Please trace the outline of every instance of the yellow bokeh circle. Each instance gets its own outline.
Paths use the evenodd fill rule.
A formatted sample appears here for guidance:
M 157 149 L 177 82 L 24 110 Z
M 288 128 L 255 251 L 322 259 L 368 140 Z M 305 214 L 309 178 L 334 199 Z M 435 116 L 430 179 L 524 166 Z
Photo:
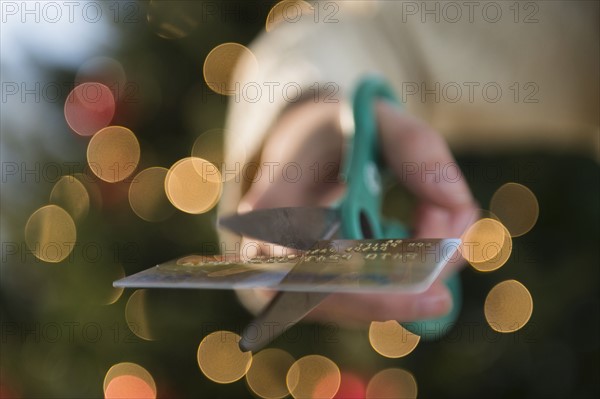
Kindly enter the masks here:
M 416 398 L 418 390 L 416 381 L 413 375 L 409 372 L 405 370 L 397 368 L 391 368 L 381 371 L 372 377 L 367 386 L 366 395 L 366 399 L 393 399 L 397 398 L 410 399 Z
M 88 214 L 90 206 L 90 197 L 86 188 L 82 182 L 74 176 L 62 176 L 54 186 L 50 195 L 50 203 L 60 206 L 62 208 L 70 214 L 74 221 L 78 222 L 83 220 Z
M 308 355 L 297 360 L 290 368 L 287 374 L 287 386 L 292 397 L 297 398 L 333 398 L 336 394 L 340 386 L 341 380 L 341 374 L 339 368 L 332 360 L 320 355 Z
M 393 358 L 398 358 L 403 357 L 411 353 L 417 346 L 421 337 L 413 333 L 404 328 L 396 320 L 390 320 L 385 322 L 372 322 L 369 329 L 369 340 L 373 349 L 384 357 Z
M 232 332 L 226 331 L 217 331 L 206 336 L 201 342 L 198 348 L 197 355 L 197 361 L 200 368 L 205 376 L 215 382 L 223 384 L 235 382 L 245 376 L 252 364 L 252 352 L 242 352 L 239 346 L 240 336 Z
M 156 384 L 151 374 L 143 367 L 135 363 L 128 362 L 124 362 L 113 365 L 107 372 L 104 379 L 103 388 L 105 393 L 110 383 L 116 378 L 122 376 L 131 376 L 139 378 L 147 384 L 154 393 L 155 397 L 157 391 Z
M 271 9 L 266 19 L 265 28 L 267 32 L 271 32 L 280 25 L 296 23 L 300 22 L 305 17 L 314 15 L 314 7 L 309 3 L 302 0 L 283 0 L 274 5 Z
M 508 230 L 513 238 L 524 235 L 532 229 L 537 221 L 539 214 L 539 206 L 538 201 L 535 195 L 530 189 L 523 185 L 516 183 L 507 183 L 500 187 L 494 194 L 490 202 L 490 210 L 497 215 L 499 219 Z
M 28 220 L 25 227 L 25 241 L 30 251 L 39 259 L 46 262 L 57 263 L 62 261 L 67 258 L 72 251 L 75 245 L 77 234 L 75 223 L 69 213 L 57 205 L 47 205 L 35 211 Z
M 461 250 L 462 255 L 476 270 L 486 272 L 496 270 L 505 264 L 509 258 L 512 252 L 512 239 L 507 229 L 497 220 L 490 218 L 484 218 L 477 221 L 470 226 L 463 235 L 462 239 Z
M 138 289 L 131 294 L 126 304 L 125 311 L 125 319 L 130 330 L 137 336 L 142 339 L 150 341 L 155 339 L 151 329 L 150 320 L 147 310 L 148 308 L 147 304 L 148 290 L 144 289 Z
M 227 42 L 220 45 L 212 49 L 205 59 L 203 67 L 203 73 L 205 81 L 209 88 L 218 94 L 227 95 L 233 95 L 242 91 L 244 84 L 251 82 L 255 82 L 258 72 L 258 61 L 252 52 L 246 47 L 238 43 Z M 237 76 L 245 76 L 244 80 L 240 80 Z
M 165 192 L 170 202 L 178 209 L 184 212 L 192 214 L 199 214 L 207 212 L 215 206 L 220 198 L 222 190 L 222 181 L 221 176 L 218 170 L 212 163 L 200 158 L 189 157 L 176 162 L 169 170 L 165 179 Z
M 137 168 L 140 158 L 140 145 L 134 133 L 130 130 L 124 127 L 118 126 L 109 126 L 96 133 L 91 139 L 88 145 L 87 152 L 87 158 L 89 166 L 93 173 L 99 178 L 107 182 L 113 183 L 124 180 L 132 174 Z
M 144 170 L 139 173 L 133 178 L 129 189 L 128 196 L 130 205 L 135 214 L 144 220 L 151 222 L 159 222 L 165 220 L 173 214 L 174 210 L 167 197 L 165 190 L 165 181 L 168 171 L 166 168 L 158 167 L 152 167 Z
M 525 286 L 516 280 L 508 280 L 500 283 L 493 287 L 487 295 L 484 307 L 484 311 L 486 319 L 491 328 L 498 332 L 507 333 L 513 332 L 518 330 L 525 326 L 531 317 L 533 310 L 533 300 L 531 295 Z
M 287 387 L 286 380 L 287 373 L 295 360 L 290 354 L 280 349 L 270 348 L 261 351 L 253 356 L 252 364 L 246 375 L 246 381 L 251 391 L 260 398 L 269 399 L 278 399 L 289 395 L 289 391 Z

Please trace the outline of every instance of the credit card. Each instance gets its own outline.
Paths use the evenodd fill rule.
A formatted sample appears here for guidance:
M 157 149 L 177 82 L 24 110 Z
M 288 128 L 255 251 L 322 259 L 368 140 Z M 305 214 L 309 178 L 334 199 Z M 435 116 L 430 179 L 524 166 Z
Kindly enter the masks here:
M 261 288 L 281 291 L 366 293 L 381 292 L 396 292 L 417 293 L 427 290 L 449 261 L 459 256 L 460 239 L 383 239 L 379 240 L 334 240 L 320 241 L 310 250 L 277 257 L 256 257 L 243 262 L 238 255 L 220 256 L 189 255 L 151 268 L 115 282 L 114 287 L 137 288 L 241 289 Z

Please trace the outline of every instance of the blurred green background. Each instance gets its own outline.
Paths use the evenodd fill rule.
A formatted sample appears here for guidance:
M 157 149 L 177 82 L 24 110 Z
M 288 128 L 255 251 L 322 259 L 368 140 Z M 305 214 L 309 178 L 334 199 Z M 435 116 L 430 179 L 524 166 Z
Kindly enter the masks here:
M 113 125 L 125 125 L 134 131 L 142 144 L 141 169 L 151 166 L 167 167 L 187 155 L 197 135 L 224 125 L 226 98 L 210 92 L 201 76 L 204 59 L 213 46 L 230 41 L 247 44 L 264 28 L 264 20 L 273 2 L 240 1 L 223 3 L 232 10 L 228 17 L 202 19 L 202 2 L 183 2 L 161 12 L 183 30 L 183 37 L 169 40 L 159 36 L 146 19 L 149 2 L 111 1 L 101 3 L 106 16 L 96 25 L 25 23 L 13 18 L 2 25 L 2 173 L 1 360 L 1 397 L 40 398 L 101 398 L 104 375 L 113 364 L 126 361 L 138 363 L 151 373 L 157 384 L 159 397 L 252 397 L 242 380 L 225 386 L 209 381 L 200 371 L 196 361 L 197 345 L 208 332 L 219 330 L 239 331 L 251 318 L 230 291 L 152 290 L 147 292 L 145 327 L 152 332 L 152 342 L 131 333 L 125 318 L 125 306 L 132 291 L 126 290 L 113 305 L 104 304 L 120 294 L 110 287 L 121 266 L 127 276 L 156 264 L 189 253 L 212 253 L 216 243 L 214 211 L 196 216 L 178 212 L 162 223 L 148 223 L 134 215 L 127 200 L 127 183 L 98 183 L 102 196 L 102 206 L 92 206 L 89 215 L 78 227 L 78 245 L 69 259 L 55 265 L 37 260 L 24 245 L 24 227 L 31 213 L 46 203 L 56 179 L 53 167 L 58 165 L 62 174 L 69 173 L 65 163 L 73 162 L 73 172 L 84 172 L 87 140 L 72 133 L 64 120 L 63 106 L 80 64 L 95 56 L 108 56 L 119 62 L 127 74 L 127 94 L 119 99 Z M 486 208 L 494 191 L 504 183 L 514 181 L 528 186 L 538 197 L 541 215 L 532 232 L 514 240 L 513 256 L 502 269 L 485 275 L 469 269 L 463 270 L 464 305 L 455 329 L 441 341 L 422 343 L 407 359 L 384 359 L 371 349 L 366 330 L 343 330 L 334 325 L 301 324 L 272 345 L 289 351 L 296 358 L 315 352 L 330 357 L 344 371 L 356 372 L 365 382 L 380 369 L 399 366 L 414 373 L 421 397 L 596 397 L 599 392 L 599 196 L 599 163 L 579 154 L 514 152 L 460 153 L 456 155 L 482 208 Z M 513 334 L 497 334 L 488 327 L 482 312 L 487 292 L 498 282 L 515 278 L 529 288 L 534 300 L 534 313 L 527 327 Z M 5 82 L 27 83 L 28 87 L 58 85 L 65 88 L 55 98 L 45 94 L 5 97 Z

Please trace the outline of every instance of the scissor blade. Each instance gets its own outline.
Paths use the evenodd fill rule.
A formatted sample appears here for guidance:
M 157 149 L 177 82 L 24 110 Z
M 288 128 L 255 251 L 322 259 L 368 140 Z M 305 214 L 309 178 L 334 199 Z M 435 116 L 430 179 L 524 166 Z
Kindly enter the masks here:
M 239 348 L 256 352 L 304 317 L 330 294 L 336 292 L 349 292 L 350 287 L 367 292 L 371 286 L 375 291 L 369 292 L 423 292 L 430 287 L 443 268 L 454 256 L 460 245 L 460 239 L 381 239 L 379 240 L 341 240 L 321 241 L 312 249 L 304 253 L 300 259 L 275 288 L 281 290 L 258 317 L 243 331 Z
M 239 345 L 243 351 L 251 351 L 255 353 L 268 345 L 271 341 L 304 318 L 308 313 L 319 305 L 331 293 L 317 292 L 278 292 L 267 306 L 242 333 Z
M 332 208 L 306 207 L 289 207 L 287 208 L 261 209 L 242 214 L 236 214 L 220 218 L 219 224 L 224 227 L 236 233 L 244 236 L 294 249 L 307 250 L 313 247 L 319 240 L 328 239 L 337 231 L 340 225 L 339 211 Z

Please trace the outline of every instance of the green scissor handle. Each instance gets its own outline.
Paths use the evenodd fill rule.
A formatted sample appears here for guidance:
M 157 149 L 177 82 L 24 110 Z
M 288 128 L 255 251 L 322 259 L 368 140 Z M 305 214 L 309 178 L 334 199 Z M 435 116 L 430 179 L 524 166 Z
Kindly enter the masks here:
M 370 76 L 361 80 L 353 95 L 353 110 L 355 131 L 346 151 L 342 173 L 347 185 L 346 195 L 340 203 L 342 237 L 346 239 L 387 239 L 404 238 L 408 236 L 408 231 L 401 223 L 381 220 L 382 194 L 382 177 L 388 174 L 381 159 L 377 123 L 374 106 L 377 100 L 384 100 L 400 105 L 390 86 L 381 77 Z M 454 307 L 448 315 L 437 319 L 423 320 L 410 323 L 403 323 L 404 327 L 426 340 L 439 338 L 446 332 L 458 316 L 461 299 L 461 288 L 458 273 L 447 278 L 446 283 L 452 294 Z
M 359 84 L 353 96 L 353 109 L 355 132 L 349 143 L 346 152 L 342 174 L 345 180 L 347 187 L 346 195 L 340 204 L 342 237 L 347 239 L 386 238 L 403 238 L 407 236 L 407 230 L 398 222 L 388 223 L 382 222 L 381 216 L 382 196 L 382 177 L 387 175 L 381 160 L 378 132 L 378 126 L 374 107 L 377 100 L 384 100 L 398 104 L 396 97 L 386 81 L 379 77 L 371 76 L 363 79 Z

